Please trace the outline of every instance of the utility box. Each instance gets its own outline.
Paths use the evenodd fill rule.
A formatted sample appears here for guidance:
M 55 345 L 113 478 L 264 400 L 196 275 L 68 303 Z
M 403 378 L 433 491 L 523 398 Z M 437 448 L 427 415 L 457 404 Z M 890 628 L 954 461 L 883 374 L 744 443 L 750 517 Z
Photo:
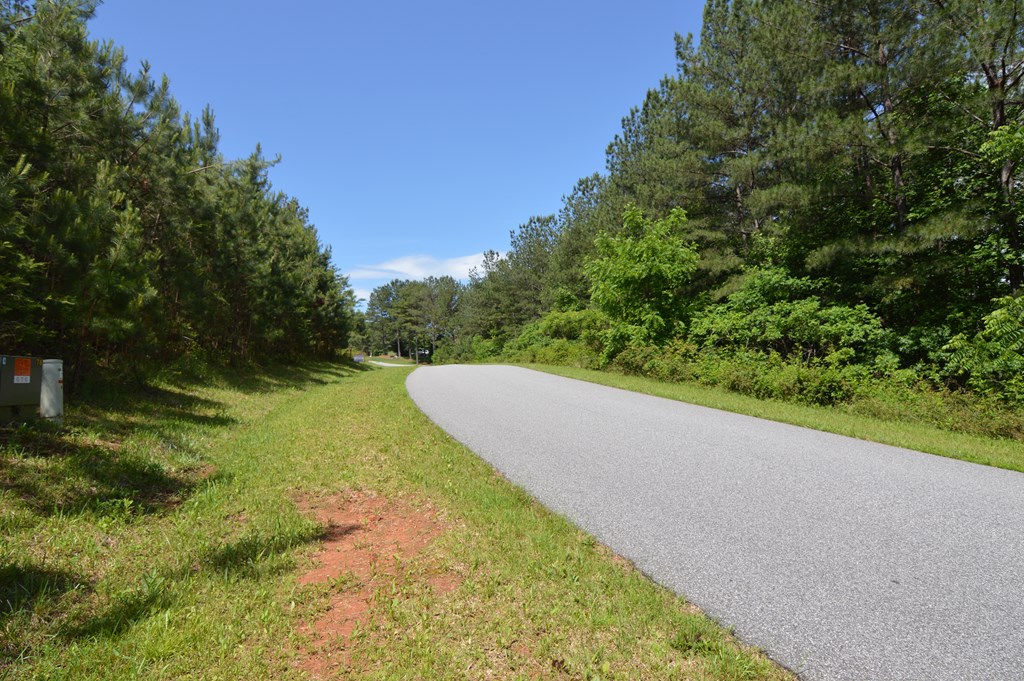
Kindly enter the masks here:
M 0 423 L 4 423 L 36 417 L 39 409 L 43 374 L 43 359 L 10 355 L 0 355 Z
M 59 424 L 63 423 L 64 408 L 63 403 L 63 361 L 59 359 L 44 359 L 42 363 L 42 376 L 39 413 L 40 417 Z

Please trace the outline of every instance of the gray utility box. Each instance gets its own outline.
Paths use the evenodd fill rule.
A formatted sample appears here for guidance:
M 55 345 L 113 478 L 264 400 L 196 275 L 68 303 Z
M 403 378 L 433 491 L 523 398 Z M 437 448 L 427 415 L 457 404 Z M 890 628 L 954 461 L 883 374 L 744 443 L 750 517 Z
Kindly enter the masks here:
M 0 423 L 37 417 L 39 408 L 43 375 L 43 359 L 38 358 L 8 355 L 0 355 Z

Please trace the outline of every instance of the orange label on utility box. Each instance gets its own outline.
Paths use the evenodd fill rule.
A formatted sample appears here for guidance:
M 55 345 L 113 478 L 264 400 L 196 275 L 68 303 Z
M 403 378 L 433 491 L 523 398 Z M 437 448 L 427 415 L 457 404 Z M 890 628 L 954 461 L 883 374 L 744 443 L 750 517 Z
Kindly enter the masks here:
M 25 358 L 19 357 L 14 359 L 14 384 L 26 384 L 31 382 L 31 367 L 32 363 L 31 358 Z

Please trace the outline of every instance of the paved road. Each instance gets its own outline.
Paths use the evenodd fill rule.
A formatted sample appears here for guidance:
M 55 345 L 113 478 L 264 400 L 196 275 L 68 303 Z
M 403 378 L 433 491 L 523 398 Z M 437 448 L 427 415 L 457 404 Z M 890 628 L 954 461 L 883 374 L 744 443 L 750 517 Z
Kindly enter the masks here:
M 410 396 L 431 419 L 549 507 L 561 513 L 629 559 L 653 579 L 683 595 L 805 679 L 1024 679 L 1024 475 L 595 385 L 514 367 L 488 366 L 420 367 L 406 379 Z

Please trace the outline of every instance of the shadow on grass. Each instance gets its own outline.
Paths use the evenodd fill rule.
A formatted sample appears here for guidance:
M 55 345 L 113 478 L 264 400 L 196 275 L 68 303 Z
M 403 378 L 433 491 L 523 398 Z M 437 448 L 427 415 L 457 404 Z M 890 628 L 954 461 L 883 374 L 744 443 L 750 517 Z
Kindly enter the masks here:
M 228 405 L 194 394 L 197 388 L 213 385 L 247 393 L 259 393 L 285 389 L 301 389 L 339 381 L 370 369 L 357 364 L 346 362 L 293 364 L 280 364 L 265 368 L 250 366 L 239 368 L 211 367 L 168 370 L 160 375 L 160 385 L 126 381 L 121 377 L 98 373 L 82 388 L 69 398 L 70 405 L 82 405 L 71 418 L 75 423 L 113 433 L 142 430 L 162 434 L 179 429 L 181 425 L 212 427 L 231 425 L 236 421 L 227 415 Z
M 244 392 L 264 392 L 281 389 L 299 389 L 336 382 L 360 373 L 374 369 L 365 365 L 348 361 L 291 363 L 283 362 L 265 366 L 223 367 L 206 367 L 201 370 L 190 369 L 168 374 L 164 378 L 169 385 L 185 389 L 200 383 L 212 383 Z
M 173 507 L 188 497 L 212 472 L 203 468 L 192 435 L 231 426 L 237 421 L 229 416 L 227 404 L 195 394 L 197 385 L 212 383 L 244 392 L 296 389 L 340 381 L 368 369 L 349 362 L 279 365 L 268 369 L 207 369 L 208 377 L 179 375 L 177 380 L 144 386 L 99 375 L 70 401 L 67 430 L 42 421 L 0 429 L 0 491 L 8 490 L 37 515 L 90 512 L 127 520 L 133 515 L 159 512 Z M 124 441 L 141 435 L 144 442 L 155 442 L 151 449 L 122 447 Z
M 111 637 L 120 634 L 138 622 L 150 616 L 154 610 L 164 604 L 170 604 L 169 600 L 161 599 L 158 595 L 136 594 L 126 599 L 121 600 L 102 614 L 79 625 L 67 627 L 62 633 L 64 638 L 71 639 L 76 639 L 100 637 Z
M 99 614 L 64 626 L 60 635 L 67 640 L 117 636 L 160 611 L 172 606 L 176 602 L 175 590 L 187 588 L 197 569 L 213 574 L 234 579 L 247 579 L 277 575 L 293 568 L 288 553 L 297 546 L 321 540 L 328 530 L 314 526 L 301 526 L 266 536 L 256 533 L 247 535 L 236 541 L 211 550 L 201 558 L 197 567 L 181 570 L 169 575 L 154 573 L 143 576 L 139 588 L 115 598 L 110 606 Z
M 159 512 L 175 506 L 187 497 L 204 478 L 202 469 L 171 475 L 158 462 L 110 447 L 76 444 L 58 433 L 15 431 L 0 431 L 0 445 L 14 456 L 7 457 L 0 472 L 0 490 L 9 491 L 37 515 L 91 512 L 101 516 L 114 516 L 127 521 L 133 515 Z
M 167 381 L 144 387 L 122 381 L 97 381 L 68 400 L 68 425 L 63 429 L 45 421 L 0 428 L 0 510 L 11 504 L 40 519 L 79 514 L 88 522 L 130 524 L 136 516 L 169 511 L 204 487 L 226 478 L 203 464 L 199 438 L 234 424 L 227 404 L 197 394 L 197 386 L 211 383 L 247 393 L 286 389 L 301 389 L 348 379 L 367 368 L 337 363 L 279 367 L 262 371 L 220 371 L 206 380 Z M 142 576 L 142 582 L 97 608 L 78 608 L 69 622 L 63 610 L 73 592 L 92 593 L 86 577 L 33 565 L 28 555 L 9 558 L 0 553 L 0 679 L 8 665 L 16 664 L 54 621 L 60 637 L 70 640 L 117 636 L 173 604 L 192 582 L 195 571 L 244 579 L 276 574 L 292 568 L 291 548 L 319 540 L 323 531 L 312 524 L 299 524 L 247 535 L 206 552 L 197 564 L 172 574 Z
M 275 533 L 269 536 L 258 533 L 250 533 L 233 542 L 216 548 L 208 552 L 200 561 L 203 567 L 215 573 L 245 578 L 274 574 L 291 569 L 291 565 L 278 560 L 297 546 L 322 541 L 329 530 L 315 526 L 304 526 Z
M 12 563 L 14 564 L 0 564 L 0 621 L 22 609 L 33 607 L 41 601 L 54 601 L 69 590 L 81 586 L 81 578 L 73 573 L 27 564 Z
M 0 562 L 0 635 L 0 670 L 0 678 L 4 678 L 4 666 L 15 662 L 28 650 L 27 637 L 31 628 L 25 623 L 30 619 L 40 617 L 47 618 L 54 612 L 60 599 L 65 593 L 82 587 L 83 582 L 80 576 L 70 572 L 43 567 L 29 563 L 10 563 Z
M 214 428 L 230 426 L 238 421 L 227 415 L 228 405 L 189 392 L 187 388 L 149 386 L 142 388 L 105 383 L 90 386 L 89 393 L 78 396 L 80 403 L 71 402 L 70 425 L 98 432 L 115 442 L 134 434 L 145 433 L 166 441 L 173 441 L 184 428 Z
M 142 587 L 129 593 L 115 598 L 112 604 L 102 613 L 76 624 L 70 624 L 62 628 L 61 635 L 66 639 L 77 639 L 116 636 L 159 611 L 174 605 L 175 597 L 165 578 L 152 574 L 144 577 Z

